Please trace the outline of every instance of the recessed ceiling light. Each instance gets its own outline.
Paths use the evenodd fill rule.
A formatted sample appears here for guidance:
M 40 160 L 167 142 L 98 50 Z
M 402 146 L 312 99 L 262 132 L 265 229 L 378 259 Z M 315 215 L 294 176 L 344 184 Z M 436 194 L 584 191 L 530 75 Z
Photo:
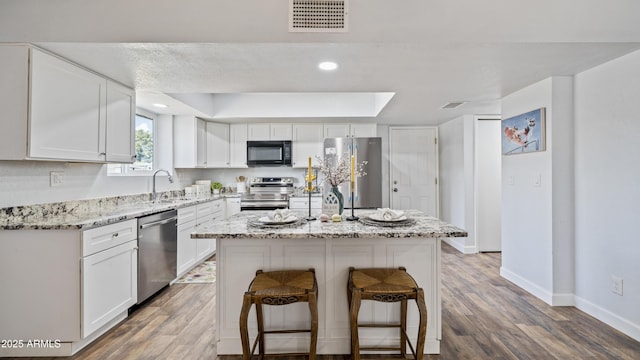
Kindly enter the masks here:
M 164 104 L 158 103 L 155 103 L 153 104 L 152 105 L 159 108 L 167 108 L 168 106 Z
M 318 67 L 322 70 L 329 71 L 337 69 L 338 66 L 337 63 L 330 61 L 327 61 L 319 63 Z

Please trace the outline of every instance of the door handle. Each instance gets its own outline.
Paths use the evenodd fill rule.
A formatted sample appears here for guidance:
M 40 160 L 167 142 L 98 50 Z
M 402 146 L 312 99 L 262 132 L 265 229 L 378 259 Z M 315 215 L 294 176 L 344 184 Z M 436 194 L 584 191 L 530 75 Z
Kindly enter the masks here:
M 398 192 L 398 188 L 393 188 L 393 192 Z

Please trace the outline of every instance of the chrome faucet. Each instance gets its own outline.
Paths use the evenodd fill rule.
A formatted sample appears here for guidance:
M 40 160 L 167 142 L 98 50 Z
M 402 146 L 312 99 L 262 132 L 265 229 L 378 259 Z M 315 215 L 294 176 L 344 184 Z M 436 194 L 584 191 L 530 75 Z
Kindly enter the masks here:
M 155 202 L 157 197 L 156 188 L 156 176 L 159 172 L 163 172 L 167 174 L 169 182 L 172 183 L 173 183 L 173 179 L 171 175 L 167 170 L 160 169 L 156 171 L 155 171 L 153 175 L 153 181 L 152 194 L 152 198 L 153 202 Z

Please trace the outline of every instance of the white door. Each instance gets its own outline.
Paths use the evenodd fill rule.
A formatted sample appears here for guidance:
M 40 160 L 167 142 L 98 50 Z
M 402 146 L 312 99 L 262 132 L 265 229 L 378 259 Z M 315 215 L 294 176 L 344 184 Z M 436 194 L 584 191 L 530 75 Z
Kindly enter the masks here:
M 496 251 L 501 251 L 501 120 L 497 119 L 488 120 L 478 119 L 476 123 L 475 151 L 476 179 L 476 207 L 475 211 L 476 241 L 477 250 L 481 252 Z
M 431 216 L 438 217 L 438 189 L 437 178 L 438 174 L 437 151 L 437 129 L 432 127 L 390 127 L 390 175 L 391 199 L 390 204 L 393 209 L 415 209 L 420 210 Z

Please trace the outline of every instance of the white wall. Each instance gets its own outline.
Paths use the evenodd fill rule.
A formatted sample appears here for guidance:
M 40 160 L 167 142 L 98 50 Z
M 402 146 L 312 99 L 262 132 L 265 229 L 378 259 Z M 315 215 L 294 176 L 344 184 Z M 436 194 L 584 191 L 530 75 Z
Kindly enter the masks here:
M 575 81 L 575 233 L 576 281 L 575 285 L 576 303 L 578 307 L 623 331 L 640 341 L 640 246 L 637 226 L 640 218 L 640 142 L 637 137 L 640 132 L 639 102 L 640 96 L 640 52 L 636 52 L 577 75 Z M 612 274 L 623 278 L 623 297 L 610 291 Z
M 107 166 L 100 164 L 33 161 L 0 161 L 0 208 L 22 205 L 29 205 L 74 200 L 90 199 L 123 195 L 150 193 L 152 189 L 152 182 L 150 176 L 107 176 Z M 156 121 L 157 127 L 157 153 L 160 158 L 165 158 L 158 166 L 172 171 L 172 116 L 159 116 Z M 177 190 L 192 182 L 192 178 L 178 171 L 173 184 L 169 183 L 164 176 L 158 176 L 157 183 L 157 191 Z M 50 171 L 64 171 L 64 184 L 54 187 L 50 186 Z
M 474 222 L 476 227 L 475 232 L 475 242 L 477 251 L 501 251 L 501 209 L 500 205 L 502 196 L 501 179 L 501 121 L 499 117 L 491 116 L 485 116 L 474 119 L 474 187 L 473 191 L 475 196 Z
M 503 119 L 509 118 L 542 107 L 546 108 L 546 151 L 502 156 L 502 275 L 550 304 L 557 305 L 573 305 L 573 284 L 574 280 L 573 261 L 573 202 L 570 193 L 573 180 L 572 162 L 573 156 L 573 138 L 568 130 L 573 124 L 573 79 L 569 77 L 553 77 L 539 82 L 505 97 L 502 102 Z M 535 178 L 541 178 L 539 187 L 534 184 Z
M 476 253 L 475 240 L 473 181 L 473 116 L 467 115 L 452 120 L 442 124 L 438 128 L 439 139 L 440 203 L 440 216 L 442 220 L 464 229 L 468 232 L 469 236 L 465 238 L 453 238 L 444 240 L 459 251 L 465 253 Z

